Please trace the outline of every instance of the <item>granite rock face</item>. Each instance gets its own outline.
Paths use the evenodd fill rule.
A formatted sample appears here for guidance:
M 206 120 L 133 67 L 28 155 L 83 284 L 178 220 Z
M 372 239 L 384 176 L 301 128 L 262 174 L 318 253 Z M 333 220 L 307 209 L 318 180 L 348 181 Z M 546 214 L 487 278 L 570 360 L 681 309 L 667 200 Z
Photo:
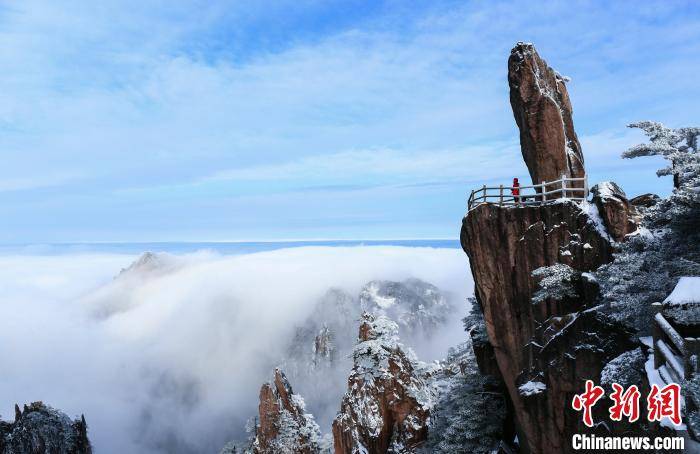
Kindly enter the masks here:
M 510 88 L 510 100 L 514 116 L 520 131 L 520 141 L 522 154 L 534 184 L 558 180 L 562 175 L 578 178 L 585 176 L 583 153 L 573 125 L 571 102 L 565 85 L 566 79 L 553 70 L 538 54 L 533 45 L 528 43 L 519 43 L 512 49 L 508 64 L 508 80 Z
M 603 182 L 595 185 L 591 190 L 593 197 L 593 202 L 596 206 L 604 224 L 606 229 L 615 241 L 620 241 L 624 240 L 625 236 L 637 230 L 636 212 L 634 206 L 630 204 L 624 191 L 614 182 Z
M 430 378 L 417 361 L 409 356 L 398 342 L 398 325 L 384 316 L 374 316 L 365 312 L 360 326 L 358 343 L 353 352 L 353 368 L 348 380 L 348 390 L 343 398 L 340 410 L 333 424 L 334 449 L 336 454 L 403 452 L 407 453 L 414 452 L 427 439 L 429 418 L 434 396 Z
M 464 217 L 461 235 L 462 247 L 468 255 L 475 284 L 475 292 L 483 311 L 486 328 L 499 370 L 513 405 L 521 447 L 528 453 L 569 452 L 571 435 L 584 431 L 579 416 L 569 411 L 571 397 L 582 388 L 586 379 L 599 379 L 601 371 L 606 362 L 633 346 L 630 334 L 620 325 L 591 309 L 597 296 L 597 285 L 587 273 L 612 260 L 613 246 L 599 224 L 589 213 L 592 206 L 567 201 L 537 207 L 507 208 L 483 204 Z
M 283 452 L 306 454 L 320 453 L 320 431 L 311 414 L 306 414 L 304 400 L 294 393 L 286 377 L 280 369 L 275 369 L 273 381 L 263 384 L 260 391 L 259 421 L 255 428 L 255 436 L 248 451 L 254 454 L 273 454 Z
M 655 205 L 660 201 L 660 197 L 658 195 L 650 193 L 646 193 L 635 197 L 630 200 L 630 204 L 636 207 L 649 208 Z
M 333 340 L 333 335 L 327 326 L 324 325 L 314 339 L 313 354 L 312 364 L 316 369 L 324 366 L 332 366 L 336 359 L 336 349 Z
M 15 454 L 91 454 L 92 450 L 87 434 L 87 425 L 83 415 L 80 419 L 72 420 L 66 415 L 40 402 L 34 402 L 20 410 L 19 406 L 15 405 L 15 421 L 11 423 L 0 421 L 0 453 Z
M 574 433 L 590 433 L 581 421 L 580 415 L 570 409 L 572 397 L 582 389 L 587 378 L 599 382 L 603 368 L 608 362 L 634 347 L 633 333 L 597 308 L 599 285 L 590 272 L 611 261 L 618 242 L 635 229 L 634 210 L 621 189 L 615 183 L 603 183 L 595 187 L 593 203 L 558 199 L 539 206 L 506 207 L 484 204 L 472 209 L 463 220 L 460 239 L 463 248 L 469 257 L 475 284 L 475 295 L 482 310 L 488 343 L 479 338 L 474 346 L 484 346 L 477 357 L 481 370 L 503 380 L 511 402 L 521 451 L 535 453 L 572 452 L 571 438 Z M 547 66 L 531 44 L 518 43 L 512 51 L 508 62 L 511 105 L 519 128 L 522 154 L 534 183 L 557 180 L 563 175 L 572 178 L 585 177 L 582 152 L 573 126 L 571 105 L 563 77 Z M 499 374 L 493 369 L 494 356 Z
M 402 334 L 402 338 L 407 335 L 421 334 L 427 336 L 431 335 L 447 322 L 451 309 L 446 297 L 434 285 L 415 278 L 410 278 L 400 282 L 390 281 L 371 281 L 362 288 L 358 299 L 363 312 L 386 316 L 398 324 Z

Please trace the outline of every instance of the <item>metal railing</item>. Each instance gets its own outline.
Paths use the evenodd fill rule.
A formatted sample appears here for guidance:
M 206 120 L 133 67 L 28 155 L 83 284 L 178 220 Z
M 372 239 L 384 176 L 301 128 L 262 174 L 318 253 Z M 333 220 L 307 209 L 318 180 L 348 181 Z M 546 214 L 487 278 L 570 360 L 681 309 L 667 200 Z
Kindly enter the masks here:
M 562 198 L 579 201 L 587 200 L 589 193 L 587 177 L 572 178 L 562 175 L 561 179 L 534 185 L 530 185 L 515 187 L 506 187 L 502 185 L 489 187 L 485 185 L 478 189 L 471 191 L 468 201 L 468 210 L 472 210 L 482 204 L 492 204 L 500 206 L 520 206 L 541 205 Z M 519 195 L 513 195 L 513 191 L 518 189 Z

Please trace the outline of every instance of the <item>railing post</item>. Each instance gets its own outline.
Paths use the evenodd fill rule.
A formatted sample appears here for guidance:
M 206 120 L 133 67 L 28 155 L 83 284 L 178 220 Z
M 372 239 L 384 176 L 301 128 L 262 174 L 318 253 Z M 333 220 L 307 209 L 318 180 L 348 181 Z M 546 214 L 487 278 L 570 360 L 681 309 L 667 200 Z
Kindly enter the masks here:
M 692 356 L 696 355 L 698 350 L 698 338 L 688 338 L 684 338 L 685 355 L 683 359 L 684 359 L 684 379 L 689 380 L 692 376 L 693 372 L 693 365 L 691 360 Z
M 541 185 L 541 189 L 542 193 L 541 194 L 542 203 L 544 203 L 546 200 L 546 193 L 545 195 L 546 189 L 546 185 L 545 181 L 542 181 Z
M 566 189 L 566 176 L 562 174 L 561 177 L 561 182 L 562 196 L 563 198 L 567 198 Z
M 662 309 L 662 303 L 658 302 L 652 303 L 652 337 L 653 341 L 654 363 L 654 368 L 657 369 L 662 366 L 664 361 L 662 355 L 658 352 L 657 347 L 657 342 L 662 336 L 661 330 L 657 323 L 655 318 L 656 314 L 660 313 Z
M 589 190 L 588 185 L 587 174 L 585 174 L 584 177 L 584 200 L 587 200 L 589 195 Z
M 499 191 L 499 206 L 502 206 L 503 204 L 503 184 L 500 184 Z

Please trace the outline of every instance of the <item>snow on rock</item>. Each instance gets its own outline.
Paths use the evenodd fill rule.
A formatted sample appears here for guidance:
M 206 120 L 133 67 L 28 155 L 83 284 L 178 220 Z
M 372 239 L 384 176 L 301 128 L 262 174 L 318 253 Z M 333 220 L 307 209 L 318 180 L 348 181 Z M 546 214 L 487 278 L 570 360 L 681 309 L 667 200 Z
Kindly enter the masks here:
M 159 253 L 145 252 L 128 267 L 121 270 L 112 281 L 87 295 L 80 303 L 86 307 L 93 317 L 100 319 L 106 319 L 116 314 L 124 312 L 143 303 L 132 290 L 148 281 L 162 277 L 181 268 L 183 264 L 182 259 L 167 253 Z
M 0 421 L 0 453 L 7 454 L 37 454 L 41 453 L 62 454 L 88 454 L 92 452 L 90 443 L 87 436 L 87 425 L 84 417 L 72 421 L 68 416 L 40 402 L 34 402 L 20 410 L 16 404 L 15 409 L 15 421 L 11 423 Z
M 363 311 L 376 315 L 384 315 L 396 321 L 404 339 L 422 339 L 431 335 L 448 321 L 448 317 L 453 309 L 447 298 L 438 288 L 431 284 L 418 279 L 408 279 L 400 282 L 380 280 L 371 281 L 364 285 L 357 297 L 337 288 L 331 288 L 320 298 L 309 318 L 295 328 L 284 363 L 284 369 L 294 381 L 307 380 L 310 375 L 325 374 L 329 368 L 351 368 L 349 360 L 356 338 L 358 321 Z
M 410 352 L 406 352 L 398 340 L 398 325 L 383 315 L 375 316 L 364 312 L 359 331 L 359 338 L 353 352 L 353 368 L 348 381 L 348 390 L 343 398 L 340 411 L 333 423 L 335 453 L 388 452 L 412 452 L 427 438 L 429 417 L 437 392 L 432 383 L 431 377 L 435 369 L 417 361 Z
M 359 295 L 360 306 L 362 311 L 380 315 L 385 315 L 398 323 L 403 333 L 408 334 L 419 332 L 430 334 L 441 325 L 445 323 L 451 307 L 446 298 L 436 286 L 417 279 L 408 279 L 401 282 L 387 281 L 372 281 L 365 285 Z
M 599 196 L 603 200 L 611 199 L 617 197 L 622 190 L 616 183 L 609 181 L 606 181 L 599 183 L 592 188 Z M 624 192 L 621 193 L 624 194 Z
M 176 267 L 176 257 L 166 253 L 154 253 L 148 251 L 144 253 L 128 267 L 121 270 L 118 277 L 133 274 L 137 274 L 141 275 L 155 273 L 161 273 L 165 271 L 171 270 Z
M 691 303 L 700 303 L 700 276 L 686 277 L 688 276 L 680 278 L 676 286 L 670 295 L 664 300 L 664 304 L 673 305 L 685 305 Z
M 336 415 L 338 404 L 345 393 L 348 373 L 353 366 L 353 358 L 363 306 L 372 315 L 385 315 L 395 321 L 398 331 L 406 345 L 417 345 L 426 342 L 444 326 L 454 314 L 455 308 L 450 302 L 450 296 L 428 282 L 417 279 L 408 279 L 400 281 L 380 280 L 369 281 L 354 295 L 340 288 L 331 288 L 319 298 L 309 316 L 299 324 L 293 327 L 284 358 L 277 360 L 288 377 L 295 385 L 295 390 L 306 397 L 320 427 L 330 427 Z
M 696 276 L 690 277 L 685 276 L 680 278 L 675 288 L 663 302 L 663 314 L 673 322 L 683 326 L 695 326 L 700 325 L 700 277 Z
M 383 309 L 387 309 L 392 306 L 396 303 L 396 296 L 385 296 L 380 293 L 380 283 L 377 281 L 373 281 L 366 285 L 361 296 L 361 298 L 372 301 L 379 307 Z
M 609 234 L 605 226 L 605 224 L 601 216 L 598 208 L 595 204 L 587 202 L 582 202 L 581 207 L 582 211 L 588 216 L 589 221 L 595 228 L 600 235 L 602 237 L 606 239 L 611 242 L 615 241 Z
M 537 381 L 529 381 L 519 386 L 518 391 L 520 395 L 524 397 L 536 395 L 542 393 L 546 391 L 546 386 L 544 383 Z
M 302 397 L 294 393 L 284 374 L 279 368 L 275 369 L 273 381 L 263 384 L 260 392 L 259 415 L 259 422 L 254 428 L 254 437 L 250 446 L 245 452 L 253 454 L 308 454 L 320 452 L 320 430 L 312 415 L 305 412 L 305 403 Z
M 638 217 L 634 206 L 630 204 L 624 192 L 616 183 L 609 181 L 596 184 L 591 190 L 593 197 L 592 201 L 596 206 L 601 217 L 606 230 L 615 241 L 620 241 L 624 240 L 625 236 L 635 231 L 638 227 Z
M 551 68 L 538 54 L 534 46 L 530 43 L 519 42 L 512 50 L 508 62 L 508 79 L 510 90 L 510 100 L 514 116 L 520 131 L 520 141 L 522 154 L 533 182 L 552 181 L 559 180 L 562 175 L 579 178 L 585 175 L 582 149 L 573 126 L 572 108 L 564 78 Z

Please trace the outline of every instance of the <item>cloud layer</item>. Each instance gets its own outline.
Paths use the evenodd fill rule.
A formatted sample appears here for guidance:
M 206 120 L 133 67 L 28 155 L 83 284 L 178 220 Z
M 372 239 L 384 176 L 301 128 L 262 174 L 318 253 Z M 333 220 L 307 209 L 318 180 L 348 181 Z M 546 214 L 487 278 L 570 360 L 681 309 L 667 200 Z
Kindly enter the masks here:
M 332 285 L 357 295 L 362 285 L 373 279 L 403 280 L 408 277 L 419 277 L 450 293 L 459 310 L 443 334 L 418 350 L 425 360 L 441 358 L 449 347 L 464 339 L 460 319 L 466 308 L 464 301 L 473 288 L 463 252 L 451 249 L 384 247 L 318 248 L 291 249 L 237 256 L 200 253 L 172 258 L 165 271 L 143 274 L 131 279 L 112 281 L 112 277 L 135 258 L 119 255 L 0 256 L 0 286 L 3 290 L 1 343 L 5 346 L 0 354 L 0 413 L 8 419 L 14 404 L 42 400 L 73 415 L 85 413 L 93 442 L 99 452 L 216 452 L 229 439 L 239 436 L 247 418 L 255 414 L 259 387 L 270 375 L 270 365 L 282 358 L 295 325 L 305 320 L 321 295 Z M 330 403 L 312 399 L 320 410 L 326 412 Z

